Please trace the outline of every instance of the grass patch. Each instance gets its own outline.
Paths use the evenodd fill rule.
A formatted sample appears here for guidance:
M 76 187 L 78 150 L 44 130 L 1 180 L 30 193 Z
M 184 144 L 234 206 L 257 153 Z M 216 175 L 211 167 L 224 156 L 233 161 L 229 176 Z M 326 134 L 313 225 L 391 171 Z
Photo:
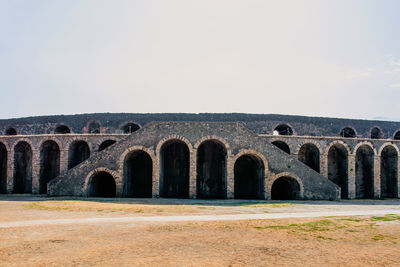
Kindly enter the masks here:
M 373 216 L 371 219 L 371 221 L 395 221 L 400 220 L 400 216 L 398 216 L 393 214 L 389 214 L 385 216 Z
M 244 207 L 269 207 L 274 208 L 283 207 L 287 207 L 297 205 L 299 204 L 289 203 L 255 203 L 257 204 L 251 203 L 244 203 L 239 205 L 239 206 Z
M 275 225 L 261 227 L 261 226 L 254 227 L 257 229 L 274 229 L 276 230 L 289 229 L 295 232 L 295 231 L 312 232 L 317 232 L 333 230 L 339 229 L 344 227 L 330 220 L 318 220 L 320 221 L 316 221 L 305 223 L 300 224 L 280 225 Z

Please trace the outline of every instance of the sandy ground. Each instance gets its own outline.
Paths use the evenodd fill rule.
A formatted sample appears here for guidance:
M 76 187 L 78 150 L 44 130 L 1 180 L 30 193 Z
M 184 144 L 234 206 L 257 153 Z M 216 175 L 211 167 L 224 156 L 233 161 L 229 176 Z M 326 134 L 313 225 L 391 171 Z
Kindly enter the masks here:
M 327 201 L 309 202 L 224 201 L 179 200 L 95 199 L 53 199 L 25 196 L 0 196 L 0 225 L 9 224 L 4 228 L 0 228 L 0 266 L 178 266 L 383 266 L 400 266 L 400 215 L 400 200 L 374 201 L 372 200 L 331 202 Z M 345 217 L 290 218 L 282 219 L 243 219 L 243 216 L 299 216 L 303 214 L 319 214 L 323 216 L 341 213 L 345 212 Z M 33 222 L 39 220 L 49 221 L 60 220 L 73 220 L 62 224 L 51 224 L 11 225 L 17 222 Z M 236 216 L 236 220 L 200 221 L 195 218 L 203 217 L 228 216 Z M 185 221 L 168 221 L 173 217 L 183 217 Z M 80 223 L 81 220 L 100 219 L 100 221 Z M 355 216 L 361 212 L 369 215 Z M 134 218 L 124 222 L 123 218 Z M 120 220 L 112 221 L 106 221 L 111 218 Z

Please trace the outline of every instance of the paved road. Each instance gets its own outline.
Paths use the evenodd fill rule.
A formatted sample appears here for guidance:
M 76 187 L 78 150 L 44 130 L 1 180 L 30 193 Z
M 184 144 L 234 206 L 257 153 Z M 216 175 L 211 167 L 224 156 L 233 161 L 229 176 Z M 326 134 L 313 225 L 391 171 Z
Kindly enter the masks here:
M 96 217 L 73 219 L 59 219 L 37 220 L 31 220 L 7 222 L 0 223 L 0 228 L 24 227 L 31 226 L 59 225 L 78 224 L 126 223 L 145 222 L 174 222 L 197 221 L 225 221 L 244 220 L 267 219 L 299 218 L 308 218 L 332 216 L 338 217 L 341 216 L 367 216 L 393 214 L 400 215 L 400 210 L 386 209 L 381 209 L 379 210 L 357 210 L 335 211 L 302 212 L 296 213 L 278 213 L 248 214 L 213 215 L 199 215 L 177 216 L 140 216 L 118 217 Z

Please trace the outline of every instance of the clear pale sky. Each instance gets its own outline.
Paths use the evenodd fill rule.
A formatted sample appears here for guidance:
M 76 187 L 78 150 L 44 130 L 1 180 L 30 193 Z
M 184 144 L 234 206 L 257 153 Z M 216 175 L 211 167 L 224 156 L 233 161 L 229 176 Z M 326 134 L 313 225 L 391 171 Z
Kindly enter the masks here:
M 319 1 L 215 0 L 125 0 L 106 1 L 96 0 L 0 0 L 0 118 L 40 115 L 103 112 L 229 112 L 294 114 L 331 117 L 400 119 L 400 0 L 323 0 Z

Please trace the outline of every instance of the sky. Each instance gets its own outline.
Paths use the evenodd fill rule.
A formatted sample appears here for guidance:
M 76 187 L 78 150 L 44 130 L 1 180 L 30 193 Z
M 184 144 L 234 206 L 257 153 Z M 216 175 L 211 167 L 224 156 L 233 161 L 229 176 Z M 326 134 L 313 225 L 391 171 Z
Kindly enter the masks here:
M 279 1 L 257 0 L 60 0 L 0 0 L 0 118 L 9 118 L 42 115 L 106 112 L 150 113 L 169 112 L 199 113 L 204 112 L 228 113 L 232 112 L 284 114 L 367 119 L 400 120 L 400 0 L 285 0 Z

